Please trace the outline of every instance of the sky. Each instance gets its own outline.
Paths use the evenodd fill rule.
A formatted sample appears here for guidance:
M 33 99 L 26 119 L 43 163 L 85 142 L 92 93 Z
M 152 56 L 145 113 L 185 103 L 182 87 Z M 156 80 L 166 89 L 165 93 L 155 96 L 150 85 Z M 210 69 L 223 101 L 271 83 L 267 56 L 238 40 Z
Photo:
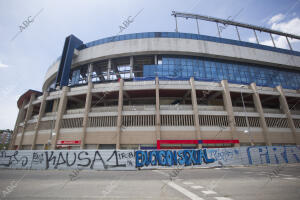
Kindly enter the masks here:
M 48 68 L 61 54 L 65 39 L 68 35 L 73 34 L 85 43 L 118 34 L 123 22 L 139 13 L 121 34 L 144 32 L 175 32 L 175 19 L 171 15 L 172 11 L 186 12 L 228 19 L 290 33 L 300 35 L 300 0 L 170 0 L 63 0 L 0 0 L 0 129 L 13 129 L 18 112 L 17 103 L 18 98 L 29 89 L 41 91 L 45 75 Z M 195 20 L 178 18 L 178 32 L 197 33 L 197 28 Z M 199 21 L 200 34 L 217 36 L 216 24 L 207 22 Z M 228 26 L 220 32 L 223 38 L 238 39 L 234 27 Z M 240 28 L 241 40 L 249 42 L 255 42 L 253 31 Z M 269 34 L 257 32 L 261 44 L 272 45 Z M 288 48 L 285 38 L 274 35 L 276 46 L 282 48 Z M 291 41 L 294 50 L 300 51 L 300 42 L 295 39 Z

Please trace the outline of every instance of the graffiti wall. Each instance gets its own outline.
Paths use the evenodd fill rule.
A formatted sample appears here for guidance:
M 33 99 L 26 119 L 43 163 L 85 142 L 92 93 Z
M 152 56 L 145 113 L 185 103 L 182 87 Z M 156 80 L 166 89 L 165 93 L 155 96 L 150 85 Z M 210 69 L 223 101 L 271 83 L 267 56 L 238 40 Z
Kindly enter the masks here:
M 194 150 L 171 150 L 149 151 L 136 151 L 136 167 L 147 168 L 164 168 L 172 166 L 176 166 L 180 165 L 186 167 L 192 168 L 193 167 L 206 167 L 248 165 L 278 164 L 291 163 L 300 163 L 300 146 L 256 146 L 252 147 L 228 148 L 218 148 Z
M 153 166 L 175 166 L 179 165 L 190 166 L 206 164 L 212 163 L 216 160 L 208 157 L 207 153 L 207 149 L 198 149 L 196 150 L 170 150 L 148 151 L 136 151 L 136 167 Z
M 240 165 L 254 165 L 273 164 L 296 163 L 300 163 L 300 146 L 255 146 L 251 147 L 229 148 L 198 149 L 186 150 L 76 150 L 62 151 L 58 150 L 54 151 L 31 150 L 13 151 L 0 151 L 0 168 L 27 169 L 80 169 L 103 170 L 132 170 L 152 168 L 169 168 L 179 166 L 190 168 L 195 167 L 233 166 Z
M 106 170 L 135 170 L 135 152 L 132 150 L 89 150 L 84 151 L 78 150 L 61 151 L 59 150 L 54 151 L 30 150 L 24 150 L 20 151 L 0 151 L 0 168 L 30 169 L 83 169 Z

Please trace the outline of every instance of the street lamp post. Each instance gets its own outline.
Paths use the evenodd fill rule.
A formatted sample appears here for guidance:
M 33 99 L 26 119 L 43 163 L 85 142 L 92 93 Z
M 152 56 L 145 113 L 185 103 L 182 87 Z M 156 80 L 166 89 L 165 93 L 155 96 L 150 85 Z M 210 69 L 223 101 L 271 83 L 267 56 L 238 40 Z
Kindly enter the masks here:
M 250 130 L 250 126 L 246 110 L 244 101 L 243 97 L 242 88 L 248 87 L 244 85 L 241 85 L 240 88 L 241 88 L 240 93 L 241 91 L 241 96 L 244 112 L 245 117 L 246 119 L 247 129 L 245 130 L 244 131 L 245 134 L 247 134 L 249 133 L 249 135 L 251 146 L 254 146 L 253 140 L 252 139 Z

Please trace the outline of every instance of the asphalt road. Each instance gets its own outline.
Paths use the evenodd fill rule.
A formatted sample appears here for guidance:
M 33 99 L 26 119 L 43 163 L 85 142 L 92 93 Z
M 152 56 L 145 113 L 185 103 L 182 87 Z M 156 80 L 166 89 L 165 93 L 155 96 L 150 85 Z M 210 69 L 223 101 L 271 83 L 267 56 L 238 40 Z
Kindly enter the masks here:
M 182 199 L 205 200 L 246 200 L 255 199 L 267 200 L 300 199 L 300 164 L 294 164 L 281 167 L 275 166 L 246 167 L 224 168 L 198 169 L 149 170 L 131 171 L 87 171 L 66 170 L 62 171 L 56 170 L 0 170 L 0 199 L 26 199 L 30 200 L 41 199 L 54 199 L 58 200 L 63 199 Z

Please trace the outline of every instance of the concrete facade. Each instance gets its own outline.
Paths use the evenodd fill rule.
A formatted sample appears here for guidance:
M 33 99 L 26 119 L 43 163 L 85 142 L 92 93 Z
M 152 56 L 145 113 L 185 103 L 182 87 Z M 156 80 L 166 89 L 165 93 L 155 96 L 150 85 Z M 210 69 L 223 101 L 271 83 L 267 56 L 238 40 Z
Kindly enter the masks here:
M 276 144 L 296 144 L 295 135 L 299 137 L 299 127 L 295 127 L 296 133 L 292 132 L 293 128 L 289 123 L 287 127 L 276 128 L 266 125 L 265 118 L 287 120 L 286 115 L 281 110 L 271 109 L 265 109 L 258 105 L 259 96 L 252 97 L 256 103 L 256 107 L 244 114 L 242 108 L 233 106 L 230 100 L 229 91 L 236 91 L 237 87 L 224 81 L 216 85 L 205 82 L 194 81 L 196 90 L 200 92 L 199 88 L 208 89 L 212 91 L 223 91 L 223 98 L 224 106 L 207 106 L 205 107 L 197 105 L 186 106 L 182 105 L 177 106 L 168 106 L 162 105 L 158 106 L 122 106 L 122 98 L 119 98 L 119 105 L 110 107 L 100 107 L 88 109 L 88 105 L 83 109 L 79 109 L 63 111 L 68 99 L 67 97 L 74 96 L 75 91 L 70 90 L 66 87 L 60 99 L 57 112 L 46 113 L 41 119 L 41 124 L 46 123 L 50 124 L 51 119 L 56 120 L 52 132 L 56 133 L 57 140 L 82 140 L 81 148 L 86 148 L 83 144 L 88 145 L 109 144 L 120 145 L 124 144 L 129 145 L 156 145 L 156 140 L 160 138 L 164 140 L 190 140 L 209 139 L 239 139 L 241 144 L 249 144 L 249 137 L 244 132 L 245 128 L 236 126 L 235 117 L 239 116 L 244 117 L 246 115 L 258 119 L 260 123 L 259 127 L 251 127 L 251 136 L 254 144 L 271 144 L 267 141 L 269 140 Z M 198 130 L 194 118 L 196 111 L 199 117 L 208 115 L 216 117 L 221 116 L 228 117 L 228 126 L 220 129 L 220 125 L 200 125 Z M 143 126 L 135 125 L 123 128 L 121 118 L 128 115 L 131 116 L 137 116 L 140 124 L 144 120 L 150 120 L 138 117 L 140 116 L 155 116 L 155 121 L 148 126 Z M 36 144 L 41 145 L 47 144 L 51 127 L 44 129 L 40 124 Z M 183 126 L 173 126 L 168 122 L 171 125 L 162 125 L 159 120 L 162 116 L 180 117 L 172 120 L 182 119 L 180 120 L 186 124 Z M 107 121 L 111 120 L 112 126 L 100 127 L 91 127 L 86 120 L 90 120 L 99 117 Z M 72 124 L 67 128 L 62 128 L 56 119 L 60 119 L 59 121 L 83 119 L 86 122 L 78 127 Z M 91 90 L 91 95 L 96 94 L 97 88 L 90 85 L 88 88 L 82 86 L 82 92 L 88 96 Z M 112 89 L 111 91 L 107 90 L 107 94 L 119 91 L 122 80 L 118 83 L 109 83 Z M 182 87 L 182 81 L 177 86 L 175 81 L 168 84 L 161 85 L 164 90 L 168 88 L 173 90 L 174 86 L 178 88 Z M 149 88 L 148 81 L 138 82 L 134 85 L 141 90 Z M 26 131 L 23 136 L 25 140 L 31 143 L 34 132 Z M 20 143 L 23 129 L 20 128 L 15 141 L 15 146 Z M 249 90 L 244 89 L 244 94 L 257 95 L 254 90 Z M 162 81 L 153 82 L 153 88 L 160 88 Z M 293 120 L 298 120 L 300 116 L 295 113 L 289 114 Z M 298 92 L 287 90 L 290 96 L 298 97 Z M 192 87 L 190 81 L 186 81 L 187 86 L 192 92 Z M 47 98 L 51 98 L 52 94 L 56 96 L 56 92 L 50 92 Z M 274 98 L 279 98 L 276 89 Z M 31 120 L 29 122 L 35 125 L 37 121 Z M 19 128 L 22 127 L 24 122 L 20 122 Z M 156 99 L 157 105 L 159 102 L 159 95 Z M 124 89 L 128 83 L 130 82 L 124 82 Z M 156 95 L 162 89 L 157 89 Z M 199 130 L 202 137 L 198 137 Z M 266 140 L 266 133 L 270 134 Z M 262 89 L 268 91 L 268 87 Z M 85 140 L 81 139 L 85 134 Z M 259 94 L 264 94 L 260 90 Z M 120 138 L 116 139 L 118 134 Z M 27 143 L 22 144 L 27 146 Z
M 232 84 L 225 80 L 218 82 L 212 82 L 196 80 L 192 77 L 188 80 L 169 80 L 157 78 L 150 80 L 133 81 L 133 69 L 139 67 L 141 61 L 140 56 L 145 60 L 150 60 L 152 64 L 158 64 L 160 55 L 170 54 L 181 56 L 199 56 L 251 63 L 262 64 L 279 68 L 289 68 L 298 69 L 300 65 L 300 56 L 292 55 L 247 47 L 200 40 L 177 38 L 147 38 L 112 42 L 98 45 L 78 51 L 78 55 L 73 58 L 72 69 L 85 65 L 88 72 L 86 84 L 70 86 L 48 92 L 47 88 L 54 81 L 60 61 L 50 67 L 45 77 L 43 88 L 43 95 L 25 99 L 19 113 L 10 149 L 55 149 L 59 148 L 82 149 L 125 149 L 156 148 L 158 140 L 218 140 L 239 141 L 223 147 L 235 147 L 251 145 L 299 145 L 300 139 L 300 109 L 294 109 L 300 97 L 299 91 L 283 88 L 279 86 L 275 88 L 258 86 L 254 83 L 247 85 Z M 93 68 L 100 63 L 106 73 L 105 81 L 93 81 Z M 118 67 L 117 60 L 121 67 L 125 65 L 131 66 L 129 72 L 123 76 L 111 74 L 111 70 Z M 271 108 L 267 105 L 272 101 L 278 101 L 278 107 Z M 204 144 L 196 144 L 187 144 L 192 148 L 201 148 Z M 180 103 L 173 102 L 180 98 Z M 181 148 L 177 145 L 171 146 L 175 148 Z
M 264 64 L 281 67 L 300 67 L 300 57 L 292 55 L 287 56 L 286 54 L 268 51 L 252 48 L 227 44 L 223 44 L 207 41 L 202 41 L 189 39 L 173 38 L 148 38 L 144 39 L 138 39 L 121 41 L 99 45 L 80 51 L 78 57 L 74 58 L 72 68 L 82 64 L 104 59 L 136 55 L 151 54 L 177 54 L 182 55 L 203 56 L 215 58 L 219 58 L 238 61 L 244 61 L 254 63 Z M 59 60 L 48 69 L 48 70 L 45 76 L 45 83 L 42 90 L 44 90 L 49 81 L 54 78 L 59 66 Z

